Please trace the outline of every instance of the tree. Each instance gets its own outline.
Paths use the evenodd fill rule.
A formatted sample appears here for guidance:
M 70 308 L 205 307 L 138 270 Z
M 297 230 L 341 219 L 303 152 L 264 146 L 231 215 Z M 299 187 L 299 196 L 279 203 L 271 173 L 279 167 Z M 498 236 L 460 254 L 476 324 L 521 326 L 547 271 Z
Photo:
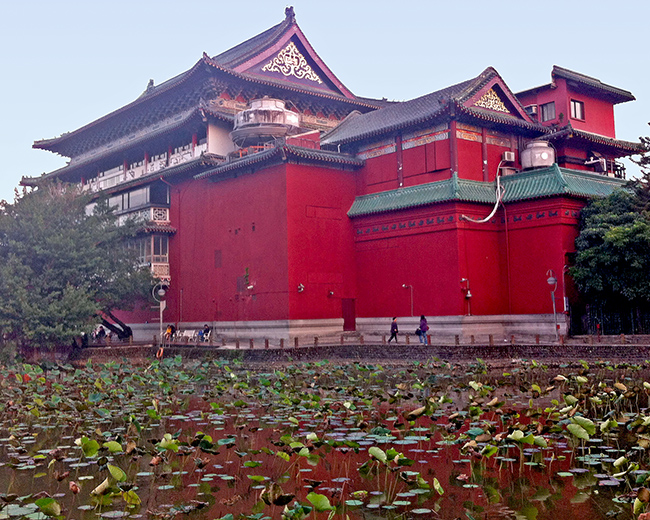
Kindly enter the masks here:
M 90 333 L 96 324 L 118 308 L 128 309 L 136 300 L 147 297 L 152 284 L 150 270 L 141 266 L 124 245 L 126 239 L 134 233 L 133 225 L 118 225 L 116 216 L 105 201 L 98 203 L 90 215 L 85 211 L 91 199 L 75 188 L 58 184 L 48 184 L 30 192 L 17 193 L 14 203 L 0 202 L 0 339 L 13 342 L 20 346 L 30 345 L 50 348 L 57 345 L 69 344 L 82 333 Z M 113 326 L 125 336 L 131 331 Z
M 618 190 L 608 197 L 594 200 L 582 210 L 580 232 L 575 242 L 576 248 L 576 262 L 571 273 L 578 287 L 589 301 L 602 303 L 611 306 L 621 306 L 626 309 L 650 303 L 650 220 L 647 214 L 638 211 L 639 201 L 635 193 L 624 190 Z
M 640 137 L 641 145 L 647 150 L 640 157 L 638 160 L 632 160 L 641 167 L 641 176 L 637 179 L 630 181 L 629 186 L 634 192 L 638 202 L 638 206 L 641 211 L 650 212 L 650 137 Z

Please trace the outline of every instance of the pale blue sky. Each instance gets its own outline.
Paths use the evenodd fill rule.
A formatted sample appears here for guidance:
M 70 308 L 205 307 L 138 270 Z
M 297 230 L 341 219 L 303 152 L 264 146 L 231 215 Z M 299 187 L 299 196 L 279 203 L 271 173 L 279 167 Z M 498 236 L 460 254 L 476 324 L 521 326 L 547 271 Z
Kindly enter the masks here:
M 616 107 L 617 137 L 636 142 L 640 135 L 650 135 L 650 76 L 647 38 L 650 3 L 646 0 L 550 0 L 543 2 L 509 1 L 415 1 L 293 0 L 290 4 L 271 0 L 208 1 L 132 0 L 105 0 L 14 1 L 0 0 L 0 16 L 2 20 L 0 67 L 1 152 L 4 160 L 0 174 L 0 199 L 12 199 L 21 176 L 35 176 L 65 165 L 65 159 L 48 152 L 30 149 L 35 140 L 54 137 L 77 128 L 120 107 L 138 97 L 152 77 L 157 84 L 190 68 L 206 52 L 213 56 L 282 21 L 286 5 L 294 5 L 297 21 L 317 52 L 339 78 L 356 95 L 402 100 L 410 99 L 478 75 L 486 66 L 494 66 L 514 92 L 549 82 L 553 64 L 596 77 L 602 81 L 632 92 L 638 100 Z

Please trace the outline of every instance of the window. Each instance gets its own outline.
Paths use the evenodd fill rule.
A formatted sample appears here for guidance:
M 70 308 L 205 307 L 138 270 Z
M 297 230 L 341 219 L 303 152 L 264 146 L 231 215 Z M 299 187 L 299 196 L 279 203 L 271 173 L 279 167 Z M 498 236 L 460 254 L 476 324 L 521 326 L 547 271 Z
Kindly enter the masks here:
M 168 236 L 153 236 L 153 252 L 152 263 L 164 263 L 168 262 Z
M 575 100 L 571 100 L 570 104 L 571 112 L 571 117 L 574 119 L 585 120 L 584 113 L 584 103 L 580 101 Z
M 168 236 L 150 235 L 138 238 L 129 241 L 126 245 L 128 249 L 132 250 L 141 263 L 168 263 Z
M 109 198 L 108 203 L 110 208 L 115 208 L 116 211 L 121 211 L 123 208 L 122 198 L 122 194 L 120 194 Z
M 543 122 L 553 120 L 556 118 L 555 107 L 555 102 L 551 102 L 540 105 L 541 115 L 541 121 Z
M 169 204 L 169 191 L 168 186 L 161 182 L 150 184 L 149 202 L 156 204 Z
M 148 194 L 149 188 L 145 187 L 129 192 L 129 200 L 128 207 L 125 203 L 125 208 L 135 208 L 143 205 L 149 202 L 148 198 Z

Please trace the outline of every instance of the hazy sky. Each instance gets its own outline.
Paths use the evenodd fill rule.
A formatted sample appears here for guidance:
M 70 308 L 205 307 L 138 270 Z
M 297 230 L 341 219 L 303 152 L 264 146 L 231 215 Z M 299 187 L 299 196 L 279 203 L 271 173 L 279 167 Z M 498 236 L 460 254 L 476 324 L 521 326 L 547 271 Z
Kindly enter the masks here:
M 0 199 L 12 199 L 21 176 L 36 176 L 64 166 L 65 159 L 49 152 L 31 149 L 33 141 L 72 131 L 134 100 L 142 93 L 151 77 L 158 84 L 188 69 L 200 59 L 203 51 L 215 55 L 283 21 L 285 6 L 294 5 L 297 22 L 321 58 L 353 93 L 362 96 L 407 100 L 476 76 L 489 65 L 495 67 L 514 92 L 548 83 L 553 64 L 599 78 L 603 82 L 631 91 L 638 100 L 616 107 L 617 138 L 637 142 L 639 135 L 650 135 L 650 70 L 647 57 L 650 4 L 647 0 L 550 0 L 539 2 L 494 0 L 418 1 L 293 0 L 292 4 L 270 0 L 209 1 L 131 0 L 46 0 L 18 1 L 0 0 L 1 32 L 0 128 L 3 163 L 0 173 Z

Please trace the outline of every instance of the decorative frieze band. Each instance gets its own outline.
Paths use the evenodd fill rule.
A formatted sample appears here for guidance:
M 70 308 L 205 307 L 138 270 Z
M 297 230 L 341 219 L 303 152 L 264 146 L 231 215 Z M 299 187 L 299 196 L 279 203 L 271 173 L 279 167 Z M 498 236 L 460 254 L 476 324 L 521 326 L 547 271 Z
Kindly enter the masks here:
M 355 229 L 355 235 L 360 239 L 369 235 L 382 234 L 390 233 L 392 235 L 396 232 L 411 230 L 415 228 L 423 228 L 427 227 L 453 223 L 456 219 L 454 215 L 449 215 L 445 216 L 440 216 L 405 220 L 368 226 L 359 227 Z M 511 216 L 508 220 L 514 223 L 557 217 L 559 216 L 559 210 L 550 210 Z M 563 215 L 575 218 L 579 218 L 579 211 L 566 210 Z M 491 219 L 491 223 L 497 223 L 498 219 Z M 499 220 L 504 223 L 504 217 Z
M 437 141 L 445 140 L 449 138 L 449 130 L 447 129 L 434 134 L 431 134 L 402 141 L 402 149 L 406 150 L 412 148 L 420 146 L 431 143 Z
M 369 234 L 382 233 L 398 231 L 429 226 L 453 223 L 456 219 L 454 215 L 449 215 L 447 216 L 441 216 L 415 219 L 384 224 L 356 228 L 355 232 L 358 238 Z

